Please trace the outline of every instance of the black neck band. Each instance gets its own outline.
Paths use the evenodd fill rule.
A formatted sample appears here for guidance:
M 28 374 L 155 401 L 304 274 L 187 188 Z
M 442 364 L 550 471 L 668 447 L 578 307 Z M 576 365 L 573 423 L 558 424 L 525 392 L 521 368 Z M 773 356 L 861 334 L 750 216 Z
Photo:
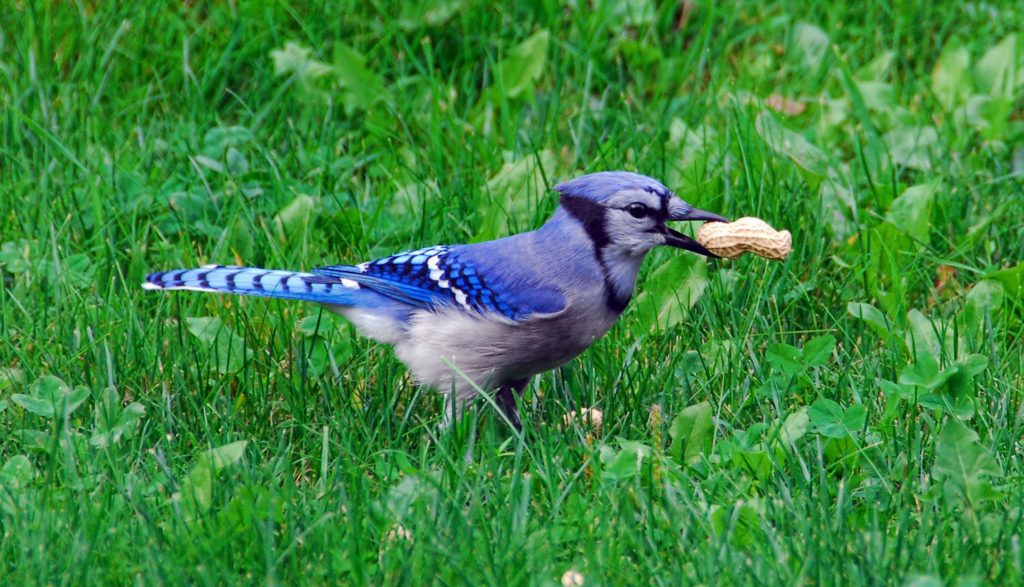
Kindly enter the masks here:
M 603 251 L 610 243 L 610 239 L 606 225 L 606 218 L 607 210 L 602 206 L 588 199 L 572 196 L 562 195 L 560 199 L 560 205 L 574 218 L 579 221 L 594 246 L 594 253 L 603 275 L 605 294 L 605 301 L 608 308 L 617 313 L 621 313 L 626 307 L 631 299 L 631 295 L 622 296 L 617 292 L 604 259 Z
M 611 242 L 606 227 L 606 208 L 588 199 L 572 196 L 563 195 L 560 199 L 560 204 L 569 214 L 580 222 L 588 236 L 594 244 L 597 255 L 600 261 L 600 252 Z

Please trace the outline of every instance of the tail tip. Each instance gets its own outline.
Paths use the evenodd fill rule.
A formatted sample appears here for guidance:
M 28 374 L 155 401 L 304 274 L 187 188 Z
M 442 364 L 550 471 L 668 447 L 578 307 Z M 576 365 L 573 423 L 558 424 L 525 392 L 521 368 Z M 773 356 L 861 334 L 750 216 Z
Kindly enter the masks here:
M 161 273 L 152 273 L 147 275 L 144 282 L 141 285 L 142 289 L 147 290 L 159 290 L 164 288 L 157 280 L 161 275 Z

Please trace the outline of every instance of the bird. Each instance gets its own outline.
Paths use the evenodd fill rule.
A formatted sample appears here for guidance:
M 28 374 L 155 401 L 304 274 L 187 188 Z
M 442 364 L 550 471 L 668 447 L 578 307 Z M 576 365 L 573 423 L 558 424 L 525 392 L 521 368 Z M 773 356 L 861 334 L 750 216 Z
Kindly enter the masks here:
M 555 185 L 559 205 L 549 219 L 535 230 L 475 244 L 429 246 L 354 265 L 332 265 L 301 272 L 221 265 L 158 272 L 147 275 L 143 287 L 150 290 L 192 290 L 314 302 L 348 319 L 361 335 L 391 346 L 417 382 L 445 394 L 445 424 L 457 419 L 483 389 L 517 431 L 523 428 L 516 404 L 532 377 L 572 361 L 606 333 L 620 317 L 633 296 L 639 271 L 646 254 L 658 245 L 679 248 L 711 258 L 717 257 L 694 239 L 667 226 L 672 221 L 728 222 L 724 217 L 691 206 L 654 178 L 626 171 L 604 171 L 584 175 Z

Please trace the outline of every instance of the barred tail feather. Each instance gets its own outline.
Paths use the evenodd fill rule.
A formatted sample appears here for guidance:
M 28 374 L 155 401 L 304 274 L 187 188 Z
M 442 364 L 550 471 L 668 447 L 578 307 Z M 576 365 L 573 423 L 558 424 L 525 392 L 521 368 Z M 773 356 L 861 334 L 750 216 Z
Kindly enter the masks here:
M 207 265 L 196 269 L 174 270 L 149 274 L 141 287 L 150 290 L 189 290 L 280 298 L 339 305 L 352 305 L 355 293 L 360 289 L 359 284 L 349 279 L 340 279 L 307 273 L 232 266 Z

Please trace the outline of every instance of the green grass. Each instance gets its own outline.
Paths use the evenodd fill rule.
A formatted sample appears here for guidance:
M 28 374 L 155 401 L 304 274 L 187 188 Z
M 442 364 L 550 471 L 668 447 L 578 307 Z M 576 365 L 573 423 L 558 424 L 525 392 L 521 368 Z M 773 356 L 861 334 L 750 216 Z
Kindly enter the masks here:
M 400 2 L 346 2 L 325 7 L 283 2 L 27 2 L 0 10 L 0 576 L 9 584 L 370 583 L 558 584 L 573 569 L 590 585 L 643 583 L 930 584 L 1020 583 L 1021 577 L 1024 280 L 1024 13 L 1017 3 L 805 2 L 698 4 L 683 22 L 675 5 L 616 13 L 608 3 L 438 1 L 421 11 Z M 692 204 L 733 217 L 752 215 L 793 231 L 795 251 L 783 264 L 754 258 L 712 263 L 661 250 L 646 261 L 636 301 L 613 331 L 572 364 L 537 378 L 526 393 L 527 442 L 511 434 L 484 402 L 451 430 L 441 430 L 440 397 L 416 388 L 389 349 L 357 337 L 351 327 L 312 306 L 256 299 L 144 292 L 138 287 L 147 271 L 215 262 L 297 269 L 367 259 L 422 245 L 481 240 L 539 226 L 556 205 L 550 185 L 578 173 L 624 168 L 658 176 Z M 565 414 L 585 406 L 604 411 L 603 431 L 561 425 Z M 801 103 L 791 115 L 764 106 L 774 93 Z

